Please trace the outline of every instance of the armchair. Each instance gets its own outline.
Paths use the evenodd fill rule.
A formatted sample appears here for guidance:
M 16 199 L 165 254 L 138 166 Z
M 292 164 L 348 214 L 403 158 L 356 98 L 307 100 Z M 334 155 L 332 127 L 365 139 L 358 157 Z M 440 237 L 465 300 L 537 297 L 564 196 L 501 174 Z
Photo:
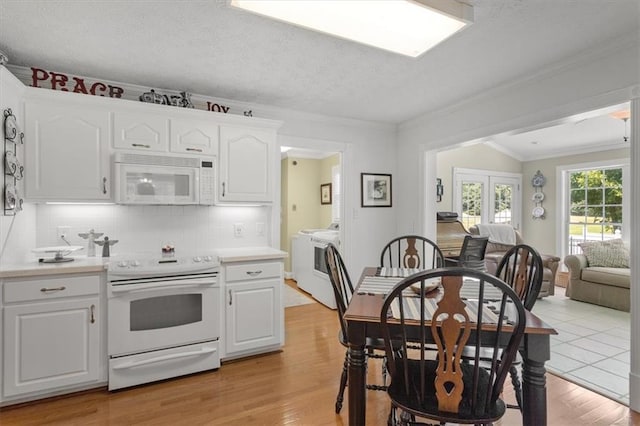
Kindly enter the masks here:
M 561 259 L 557 256 L 541 254 L 543 266 L 543 279 L 539 295 L 539 297 L 545 297 L 554 294 L 555 286 L 555 278 L 558 266 Z M 487 272 L 491 274 L 495 274 L 503 256 L 512 246 L 504 244 L 495 243 L 490 241 L 487 245 L 485 256 L 485 261 Z M 520 244 L 524 244 L 521 234 L 516 229 L 516 245 Z M 469 232 L 474 235 L 480 235 L 477 226 L 473 225 L 469 228 Z

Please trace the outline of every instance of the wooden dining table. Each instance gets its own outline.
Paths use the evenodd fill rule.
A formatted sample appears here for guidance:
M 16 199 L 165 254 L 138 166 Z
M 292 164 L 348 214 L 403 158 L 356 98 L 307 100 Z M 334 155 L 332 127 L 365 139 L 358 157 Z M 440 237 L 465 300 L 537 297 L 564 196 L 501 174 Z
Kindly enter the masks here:
M 365 267 L 344 317 L 348 324 L 348 391 L 349 425 L 366 425 L 366 361 L 365 342 L 367 338 L 381 338 L 380 323 L 380 314 L 386 293 L 392 288 L 394 280 L 390 280 L 387 291 L 384 290 L 384 280 L 380 280 L 380 291 L 372 291 L 369 283 L 363 284 L 370 277 L 374 277 L 379 274 L 379 267 Z M 546 380 L 545 362 L 550 359 L 550 335 L 558 334 L 553 328 L 545 323 L 533 313 L 526 311 L 526 329 L 519 349 L 522 359 L 522 389 L 523 393 L 522 414 L 524 426 L 543 426 L 547 424 Z

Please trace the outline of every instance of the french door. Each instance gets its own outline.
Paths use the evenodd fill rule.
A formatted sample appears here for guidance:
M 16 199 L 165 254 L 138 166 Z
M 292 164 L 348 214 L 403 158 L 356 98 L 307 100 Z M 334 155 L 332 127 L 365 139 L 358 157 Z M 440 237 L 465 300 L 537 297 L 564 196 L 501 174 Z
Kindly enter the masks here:
M 492 223 L 511 224 L 515 229 L 520 229 L 521 213 L 521 174 L 503 173 L 481 170 L 454 168 L 454 203 L 453 207 L 458 214 L 460 220 L 466 228 L 479 223 Z

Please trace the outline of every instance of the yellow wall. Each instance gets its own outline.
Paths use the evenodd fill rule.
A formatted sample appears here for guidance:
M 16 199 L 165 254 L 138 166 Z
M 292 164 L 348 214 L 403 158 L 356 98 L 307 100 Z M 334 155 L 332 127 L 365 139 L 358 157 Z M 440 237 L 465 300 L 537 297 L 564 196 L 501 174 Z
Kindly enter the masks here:
M 320 184 L 331 183 L 332 181 L 332 167 L 340 164 L 340 154 L 335 154 L 335 155 L 328 157 L 324 159 L 320 160 Z M 320 208 L 321 224 L 320 228 L 327 228 L 331 224 L 332 220 L 332 205 L 322 205 L 321 203 Z M 319 195 L 319 188 L 318 190 L 318 197 Z
M 291 237 L 296 234 L 302 229 L 315 228 L 327 228 L 331 223 L 332 216 L 331 211 L 331 205 L 322 205 L 320 201 L 320 184 L 331 183 L 331 167 L 340 164 L 340 153 L 321 160 L 291 157 L 281 160 L 281 209 L 282 213 L 281 234 L 281 249 L 291 254 Z M 290 255 L 285 261 L 285 271 L 291 271 Z

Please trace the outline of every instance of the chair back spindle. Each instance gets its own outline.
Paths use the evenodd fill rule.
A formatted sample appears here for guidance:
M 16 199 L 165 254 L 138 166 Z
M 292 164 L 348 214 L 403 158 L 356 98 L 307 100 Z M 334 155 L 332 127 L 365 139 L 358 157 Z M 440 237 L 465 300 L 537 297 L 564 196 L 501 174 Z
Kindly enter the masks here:
M 496 276 L 506 282 L 515 292 L 523 303 L 526 310 L 532 310 L 541 290 L 543 275 L 543 262 L 541 257 L 535 248 L 525 244 L 519 244 L 508 250 L 503 257 L 496 271 Z

